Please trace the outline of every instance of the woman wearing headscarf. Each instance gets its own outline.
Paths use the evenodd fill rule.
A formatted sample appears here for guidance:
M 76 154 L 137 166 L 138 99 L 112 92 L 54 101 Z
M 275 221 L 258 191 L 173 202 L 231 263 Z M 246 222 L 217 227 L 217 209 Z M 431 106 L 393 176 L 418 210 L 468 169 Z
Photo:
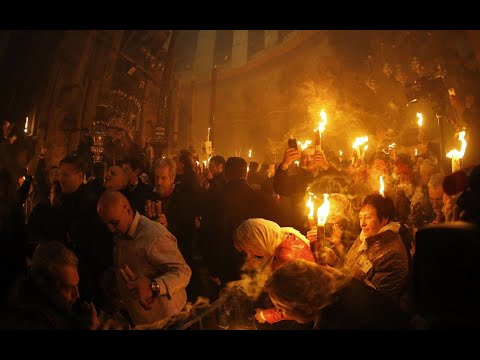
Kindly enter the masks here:
M 284 263 L 292 260 L 301 259 L 312 262 L 316 262 L 310 248 L 310 241 L 296 229 L 289 227 L 280 227 L 277 223 L 264 219 L 256 218 L 254 219 L 249 219 L 240 224 L 234 235 L 234 244 L 236 249 L 247 254 L 247 263 L 255 257 L 261 259 L 261 263 L 258 269 L 259 273 L 265 275 L 260 277 L 266 279 L 270 273 Z M 289 319 L 277 309 L 272 308 L 266 310 L 258 309 L 255 317 L 261 323 L 267 322 L 271 324 L 280 321 Z

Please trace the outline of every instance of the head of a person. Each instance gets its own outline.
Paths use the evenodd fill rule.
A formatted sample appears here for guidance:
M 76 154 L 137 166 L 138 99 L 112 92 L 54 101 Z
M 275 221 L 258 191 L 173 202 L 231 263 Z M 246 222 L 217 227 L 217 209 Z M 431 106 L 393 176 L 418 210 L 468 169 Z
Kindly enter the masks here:
M 183 172 L 188 171 L 193 171 L 195 159 L 194 160 L 194 155 L 188 150 L 181 150 L 178 159 L 179 163 L 183 164 Z
M 118 191 L 110 190 L 106 190 L 101 196 L 97 205 L 97 212 L 102 221 L 106 224 L 110 232 L 116 235 L 126 234 L 131 226 L 134 216 L 134 214 L 130 204 L 125 196 Z
M 390 173 L 390 161 L 389 156 L 380 152 L 377 152 L 372 158 L 370 166 L 370 172 L 373 177 L 378 177 L 384 175 L 386 175 Z
M 78 266 L 78 260 L 74 253 L 59 242 L 54 241 L 39 243 L 33 254 L 31 266 L 32 277 L 38 286 L 42 291 L 50 300 L 56 306 L 66 312 L 70 312 L 74 303 L 80 296 L 78 288 L 79 281 Z
M 300 323 L 305 323 L 313 320 L 320 314 L 321 310 L 330 303 L 331 294 L 335 291 L 336 285 L 334 276 L 326 267 L 304 260 L 293 260 L 285 263 L 275 270 L 270 277 L 265 286 L 266 291 L 267 291 L 274 306 L 287 316 Z
M 128 177 L 126 173 L 123 168 L 117 165 L 114 165 L 109 168 L 106 175 L 104 182 L 104 187 L 109 190 L 121 190 L 126 188 L 128 184 Z
M 251 256 L 263 257 L 266 256 L 273 256 L 275 250 L 281 242 L 281 228 L 277 223 L 265 219 L 257 218 L 252 218 L 241 223 L 236 230 L 234 236 L 234 245 L 237 250 Z
M 50 192 L 49 199 L 51 206 L 60 206 L 61 202 L 61 194 L 62 192 L 60 183 L 57 179 L 50 187 Z
M 364 200 L 359 214 L 360 226 L 365 237 L 368 238 L 377 234 L 381 228 L 394 219 L 395 211 L 393 200 L 389 197 L 385 197 L 379 194 L 369 194 Z
M 81 160 L 77 157 L 72 155 L 68 155 L 60 161 L 59 166 L 59 179 L 62 190 L 63 193 L 67 194 L 75 192 L 82 185 L 85 173 L 83 164 Z
M 129 184 L 135 184 L 138 180 L 138 176 L 140 175 L 142 168 L 142 164 L 140 160 L 140 159 L 134 157 L 130 157 L 126 159 L 122 165 L 122 167 L 127 175 Z
M 51 166 L 48 172 L 48 176 L 49 184 L 53 184 L 54 182 L 59 181 L 59 167 L 57 166 Z
M 174 160 L 169 158 L 165 158 L 157 161 L 154 172 L 155 178 L 155 191 L 162 196 L 166 196 L 171 190 L 173 185 L 174 185 L 175 179 L 177 173 L 177 169 L 176 164 Z
M 443 182 L 444 176 L 440 173 L 434 173 L 430 178 L 428 185 L 428 192 L 430 201 L 432 205 L 433 210 L 438 214 L 442 212 L 443 204 L 444 191 L 443 186 Z
M 228 181 L 243 180 L 247 180 L 247 163 L 244 158 L 236 157 L 229 157 L 225 164 L 225 176 Z
M 430 179 L 430 178 L 435 171 L 435 167 L 433 163 L 428 159 L 424 159 L 426 160 L 423 160 L 419 167 L 419 170 L 420 180 L 423 185 L 427 185 Z
M 106 176 L 106 164 L 103 162 L 95 162 L 92 167 L 92 172 L 93 176 L 95 179 L 104 180 Z
M 301 156 L 300 163 L 301 167 L 310 172 L 313 172 L 318 170 L 319 168 L 318 164 L 315 163 L 314 154 L 315 156 L 315 151 L 314 147 L 308 147 L 302 151 Z
M 209 165 L 209 169 L 213 176 L 215 176 L 223 173 L 224 172 L 225 164 L 225 158 L 219 155 L 216 155 L 211 158 L 210 157 Z

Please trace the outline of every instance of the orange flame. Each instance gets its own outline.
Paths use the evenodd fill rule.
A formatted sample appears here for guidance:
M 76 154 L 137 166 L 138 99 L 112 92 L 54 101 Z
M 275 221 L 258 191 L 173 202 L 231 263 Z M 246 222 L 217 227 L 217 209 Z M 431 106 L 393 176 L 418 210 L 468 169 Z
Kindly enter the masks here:
M 320 121 L 318 126 L 318 130 L 320 134 L 320 135 L 324 132 L 326 128 L 327 118 L 326 112 L 322 109 L 319 114 L 321 121 Z
M 466 150 L 467 144 L 466 140 L 465 139 L 466 132 L 465 131 L 461 131 L 459 134 L 459 142 L 460 140 L 462 144 L 461 146 L 461 150 L 459 151 L 455 149 L 451 150 L 445 155 L 449 158 L 455 158 L 459 159 L 463 158 L 464 155 Z
M 252 156 L 252 149 L 249 149 L 248 157 L 251 158 Z
M 313 218 L 314 216 L 314 202 L 312 200 L 312 195 L 310 195 L 308 201 L 306 202 L 306 206 L 309 210 L 308 216 L 309 218 Z
M 318 208 L 317 213 L 317 225 L 322 226 L 324 226 L 328 217 L 330 209 L 330 203 L 328 199 L 329 195 L 325 193 L 324 196 L 324 201 L 322 205 Z
M 297 143 L 299 146 L 299 147 L 302 151 L 309 147 L 312 143 L 312 141 L 310 140 L 305 140 L 304 142 L 302 141 L 297 141 Z
M 361 145 L 368 141 L 368 136 L 363 136 L 365 137 L 357 137 L 352 145 L 353 149 L 358 149 L 360 146 Z
M 419 127 L 422 127 L 423 125 L 423 117 L 422 113 L 416 113 L 416 115 L 418 119 L 417 123 Z

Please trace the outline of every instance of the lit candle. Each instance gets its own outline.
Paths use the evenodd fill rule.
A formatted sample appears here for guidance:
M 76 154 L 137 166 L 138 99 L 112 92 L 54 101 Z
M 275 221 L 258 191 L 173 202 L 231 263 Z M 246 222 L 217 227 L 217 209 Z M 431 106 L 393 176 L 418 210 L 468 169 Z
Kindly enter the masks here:
M 419 149 L 415 148 L 415 156 L 418 156 L 418 150 Z
M 423 117 L 422 113 L 417 113 L 416 115 L 418 119 L 417 122 L 419 129 L 420 130 L 423 125 Z
M 452 173 L 460 170 L 461 168 L 461 160 L 465 154 L 467 143 L 465 139 L 466 132 L 462 130 L 459 134 L 459 142 L 460 140 L 462 144 L 461 146 L 461 150 L 459 151 L 455 149 L 452 150 L 446 154 L 447 157 L 452 159 Z
M 207 137 L 207 141 L 210 141 L 210 127 L 208 127 Z
M 203 167 L 202 172 L 205 172 L 206 167 L 207 163 L 207 161 L 205 160 L 203 160 Z
M 389 150 L 389 153 L 392 153 L 393 157 L 394 162 L 396 159 L 396 153 L 395 148 L 396 144 L 394 143 L 393 143 L 388 146 Z
M 326 112 L 322 109 L 319 113 L 320 119 L 321 119 L 318 125 L 318 127 L 315 131 L 315 152 L 320 152 L 322 151 L 321 144 L 321 140 L 322 134 L 325 130 L 326 129 L 327 117 Z
M 309 210 L 308 217 L 308 221 L 310 229 L 313 229 L 315 225 L 314 212 L 314 203 L 312 199 L 312 195 L 311 192 L 308 201 L 306 202 L 306 206 Z
M 295 167 L 299 167 L 299 161 L 298 160 L 293 163 L 297 166 Z
M 384 175 L 380 176 L 379 180 L 380 186 L 379 191 L 380 195 L 383 195 L 381 196 L 385 197 L 384 192 L 385 187 L 383 179 L 383 176 Z
M 358 158 L 360 158 L 360 152 L 359 147 L 365 143 L 368 142 L 368 136 L 363 136 L 365 137 L 357 137 L 352 145 L 353 150 L 352 159 L 352 165 L 355 165 Z M 368 148 L 368 144 L 366 148 L 364 147 L 365 152 Z
M 252 149 L 249 149 L 248 157 L 251 158 L 252 156 Z
M 28 124 L 29 120 L 27 115 L 25 123 L 24 132 L 27 133 L 28 131 Z
M 324 252 L 324 247 L 326 246 L 325 239 L 325 225 L 330 209 L 330 203 L 328 199 L 329 194 L 324 194 L 324 201 L 322 205 L 318 208 L 317 213 L 317 239 L 314 246 L 314 255 L 317 263 L 321 263 L 322 259 L 322 256 Z

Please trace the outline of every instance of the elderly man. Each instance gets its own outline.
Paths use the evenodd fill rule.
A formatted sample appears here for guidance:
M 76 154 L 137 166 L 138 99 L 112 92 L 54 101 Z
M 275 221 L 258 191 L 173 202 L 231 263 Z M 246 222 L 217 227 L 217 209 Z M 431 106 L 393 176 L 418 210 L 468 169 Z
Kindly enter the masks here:
M 25 283 L 23 290 L 5 319 L 3 327 L 10 329 L 41 329 L 48 330 L 85 329 L 99 329 L 100 323 L 93 303 L 78 303 L 80 295 L 78 287 L 79 282 L 78 265 L 78 260 L 74 253 L 59 242 L 53 241 L 40 244 L 36 249 L 32 257 L 31 276 Z M 106 329 L 110 326 L 106 323 L 102 328 Z M 77 312 L 76 304 L 80 305 Z
M 407 252 L 399 234 L 400 224 L 393 221 L 395 211 L 392 199 L 378 194 L 371 194 L 366 197 L 359 213 L 361 232 L 346 255 L 344 264 L 345 272 L 350 274 L 398 302 L 399 296 L 404 289 L 409 271 Z
M 177 246 L 176 238 L 163 226 L 133 211 L 126 197 L 119 192 L 106 190 L 100 198 L 97 208 L 98 214 L 109 230 L 117 236 L 114 254 L 114 259 L 117 269 L 117 279 L 120 295 L 124 301 L 135 326 L 152 324 L 170 317 L 181 311 L 187 300 L 185 289 L 189 282 L 191 275 L 191 269 L 186 263 Z
M 177 239 L 180 250 L 189 265 L 192 265 L 193 259 L 193 245 L 195 234 L 195 217 L 197 210 L 197 201 L 190 191 L 181 184 L 175 182 L 177 169 L 175 161 L 169 158 L 159 159 L 155 165 L 154 171 L 155 179 L 155 186 L 154 191 L 157 195 L 157 205 L 152 211 L 147 202 L 146 216 L 150 218 L 155 218 L 158 222 L 166 227 Z

